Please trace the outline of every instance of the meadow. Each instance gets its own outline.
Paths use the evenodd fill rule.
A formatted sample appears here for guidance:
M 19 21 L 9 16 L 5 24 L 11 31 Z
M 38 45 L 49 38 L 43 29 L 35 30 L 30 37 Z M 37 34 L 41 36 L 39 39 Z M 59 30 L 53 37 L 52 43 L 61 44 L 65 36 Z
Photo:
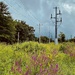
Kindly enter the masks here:
M 56 45 L 53 43 L 48 44 L 44 44 L 40 43 L 40 44 L 37 42 L 26 42 L 22 43 L 19 43 L 11 45 L 8 45 L 4 43 L 0 43 L 0 75 L 75 75 L 75 43 L 73 43 L 69 42 Z

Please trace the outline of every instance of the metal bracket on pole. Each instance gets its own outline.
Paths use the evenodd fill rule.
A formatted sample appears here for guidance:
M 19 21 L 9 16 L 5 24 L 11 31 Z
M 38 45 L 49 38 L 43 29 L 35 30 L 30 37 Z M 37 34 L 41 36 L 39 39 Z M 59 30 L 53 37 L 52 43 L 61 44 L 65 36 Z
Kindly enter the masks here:
M 60 9 L 58 13 L 57 10 L 59 8 L 55 7 L 54 6 L 55 12 L 55 17 L 52 16 L 52 13 L 51 15 L 51 19 L 55 19 L 55 44 L 58 44 L 58 40 L 57 33 L 57 26 L 58 22 L 63 22 L 62 21 L 62 18 L 58 21 L 58 15 L 61 15 L 61 13 Z

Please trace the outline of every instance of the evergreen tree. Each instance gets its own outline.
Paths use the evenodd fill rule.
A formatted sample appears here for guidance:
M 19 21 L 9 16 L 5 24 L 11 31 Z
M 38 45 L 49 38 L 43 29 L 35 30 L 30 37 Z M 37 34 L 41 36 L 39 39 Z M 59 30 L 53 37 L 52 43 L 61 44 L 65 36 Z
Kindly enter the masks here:
M 35 37 L 34 32 L 35 31 L 33 27 L 30 26 L 23 21 L 14 21 L 11 16 L 8 10 L 7 4 L 6 6 L 3 2 L 0 2 L 0 42 L 5 42 L 10 43 L 17 42 L 18 35 L 18 31 L 19 33 L 20 38 L 19 38 L 21 42 L 29 40 L 27 41 L 31 41 L 34 40 Z
M 34 40 L 35 37 L 34 32 L 35 31 L 34 28 L 28 25 L 23 21 L 18 21 L 16 27 L 16 33 L 15 38 L 16 36 L 16 42 L 18 37 L 18 31 L 19 33 L 19 38 L 20 42 L 26 41 L 30 41 Z
M 9 11 L 8 10 L 7 5 L 6 5 L 2 2 L 0 2 L 0 41 L 3 42 L 12 43 L 14 41 L 11 39 L 15 39 L 14 38 L 15 31 L 14 33 L 15 29 L 15 27 L 13 23 L 14 23 L 14 22 L 11 16 L 10 15 Z

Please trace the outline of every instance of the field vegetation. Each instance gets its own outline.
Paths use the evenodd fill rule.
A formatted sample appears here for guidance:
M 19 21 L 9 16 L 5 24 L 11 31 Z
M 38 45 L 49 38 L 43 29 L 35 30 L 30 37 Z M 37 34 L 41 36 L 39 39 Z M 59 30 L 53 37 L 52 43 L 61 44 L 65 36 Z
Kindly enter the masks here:
M 0 43 L 0 75 L 75 75 L 75 43 L 69 43 L 69 42 L 56 45 L 53 43 L 48 44 L 44 44 L 40 43 L 40 44 L 37 42 L 26 42 L 22 43 L 19 43 L 11 45 L 8 45 L 4 43 Z

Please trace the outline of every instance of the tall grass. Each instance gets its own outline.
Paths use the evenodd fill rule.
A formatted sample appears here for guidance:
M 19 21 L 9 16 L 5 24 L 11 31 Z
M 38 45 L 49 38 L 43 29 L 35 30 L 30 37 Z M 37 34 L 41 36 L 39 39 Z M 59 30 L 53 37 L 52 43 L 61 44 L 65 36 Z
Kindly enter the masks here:
M 0 75 L 75 75 L 75 43 L 64 43 L 56 45 L 54 43 L 46 44 L 42 44 L 42 43 L 40 44 L 36 42 L 25 42 L 23 43 L 10 45 L 4 44 L 1 43 L 0 46 Z

